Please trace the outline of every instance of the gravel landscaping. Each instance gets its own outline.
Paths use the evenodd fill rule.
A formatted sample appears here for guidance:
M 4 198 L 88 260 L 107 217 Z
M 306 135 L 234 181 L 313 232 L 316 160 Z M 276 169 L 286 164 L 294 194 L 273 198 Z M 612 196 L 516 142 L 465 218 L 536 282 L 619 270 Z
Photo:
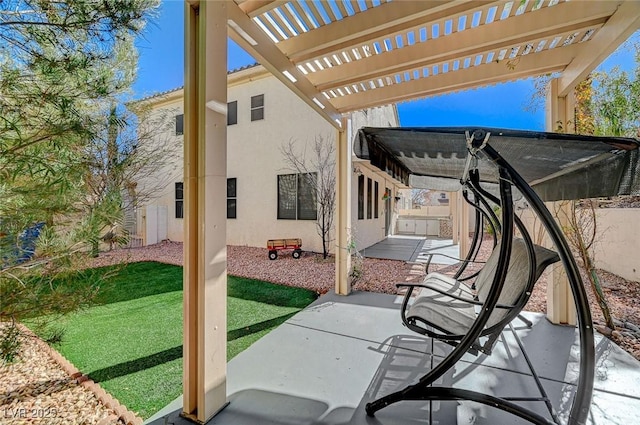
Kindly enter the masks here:
M 113 409 L 106 407 L 80 374 L 72 375 L 53 359 L 57 355 L 34 335 L 23 328 L 21 337 L 22 347 L 17 361 L 9 365 L 0 366 L 0 424 L 26 424 L 65 425 L 74 424 L 91 425 L 126 424 Z M 0 327 L 5 325 L 0 322 Z
M 56 362 L 45 344 L 33 337 L 24 338 L 24 348 L 19 361 L 11 365 L 0 366 L 0 423 L 5 423 L 7 415 L 17 416 L 9 421 L 18 424 L 96 424 L 101 425 L 127 423 L 115 411 L 104 406 L 88 385 L 83 385 L 77 376 L 72 376 Z M 321 255 L 306 252 L 297 260 L 283 253 L 275 262 L 268 259 L 266 249 L 249 247 L 228 246 L 228 274 L 310 289 L 320 294 L 333 290 L 335 274 L 333 258 L 324 260 Z M 599 272 L 610 307 L 619 328 L 608 336 L 636 358 L 640 359 L 640 334 L 637 329 L 640 322 L 640 308 L 636 305 L 640 291 L 640 283 L 627 281 L 604 271 Z M 362 264 L 362 275 L 354 286 L 355 290 L 397 294 L 395 283 L 420 280 L 424 275 L 424 266 L 407 264 L 400 261 L 372 259 L 365 258 Z M 179 265 L 183 263 L 182 243 L 165 242 L 149 247 L 113 250 L 102 254 L 87 267 L 96 267 L 128 262 L 155 261 Z M 547 271 L 538 283 L 526 309 L 530 311 L 545 312 Z M 603 323 L 600 311 L 589 291 L 591 305 L 596 325 Z M 429 271 L 453 272 L 456 266 L 434 266 Z M 488 257 L 488 247 L 479 257 Z

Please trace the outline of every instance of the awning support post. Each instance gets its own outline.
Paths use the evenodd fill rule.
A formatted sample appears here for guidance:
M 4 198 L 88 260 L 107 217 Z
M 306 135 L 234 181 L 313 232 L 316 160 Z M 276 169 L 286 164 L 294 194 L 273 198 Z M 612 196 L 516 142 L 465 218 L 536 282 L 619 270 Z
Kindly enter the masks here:
M 337 146 L 336 153 L 336 227 L 335 271 L 336 271 L 335 282 L 335 293 L 341 295 L 348 295 L 351 291 L 351 283 L 349 278 L 349 274 L 351 267 L 351 250 L 356 248 L 350 245 L 351 211 L 350 207 L 351 201 L 350 191 L 351 181 L 351 152 L 348 130 L 349 121 L 344 116 L 341 120 L 341 128 L 337 130 L 336 139 Z
M 185 236 L 184 251 L 183 307 L 184 317 L 183 416 L 197 423 L 205 423 L 227 404 L 226 384 L 227 295 L 226 252 L 226 205 L 212 194 L 226 192 L 227 34 L 227 1 L 187 1 L 185 5 L 185 36 L 184 175 L 184 232 Z
M 560 264 L 554 265 L 550 281 L 547 287 L 547 319 L 556 324 L 568 324 L 575 325 L 577 321 L 574 303 L 565 269 Z M 575 99 L 573 89 L 568 96 L 559 96 L 558 79 L 552 79 L 547 92 L 546 107 L 546 131 L 552 132 L 575 133 Z M 554 216 L 562 229 L 566 228 L 567 208 L 571 208 L 568 202 L 557 202 L 547 206 L 551 212 L 555 212 Z

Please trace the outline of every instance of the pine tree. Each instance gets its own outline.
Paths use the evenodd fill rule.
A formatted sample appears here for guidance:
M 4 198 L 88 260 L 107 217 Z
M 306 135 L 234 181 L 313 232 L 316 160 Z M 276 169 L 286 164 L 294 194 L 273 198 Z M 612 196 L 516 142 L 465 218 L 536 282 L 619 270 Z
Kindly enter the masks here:
M 0 0 L 0 200 L 0 321 L 16 322 L 26 317 L 52 318 L 76 310 L 91 301 L 96 292 L 99 276 L 88 280 L 83 288 L 70 288 L 66 280 L 77 270 L 89 242 L 96 237 L 96 227 L 91 225 L 92 217 L 82 214 L 82 203 L 86 196 L 84 181 L 88 173 L 86 149 L 99 131 L 105 110 L 127 91 L 135 78 L 137 56 L 134 41 L 158 6 L 159 0 L 73 0 L 59 1 L 37 0 Z M 15 346 L 1 343 L 12 336 L 5 325 L 0 332 L 0 358 L 9 358 Z M 33 241 L 36 229 L 41 230 L 34 251 Z

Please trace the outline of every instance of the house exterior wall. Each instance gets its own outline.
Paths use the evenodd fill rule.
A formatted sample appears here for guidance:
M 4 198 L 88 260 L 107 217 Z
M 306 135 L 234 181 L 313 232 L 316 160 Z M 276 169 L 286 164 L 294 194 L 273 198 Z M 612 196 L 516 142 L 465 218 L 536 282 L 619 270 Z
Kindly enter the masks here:
M 309 152 L 315 138 L 323 138 L 335 144 L 336 130 L 276 78 L 257 67 L 229 75 L 228 102 L 237 102 L 237 123 L 227 126 L 227 177 L 236 179 L 236 218 L 227 219 L 227 244 L 232 245 L 265 247 L 268 239 L 285 238 L 303 238 L 303 250 L 322 252 L 322 243 L 314 220 L 300 220 L 278 219 L 278 175 L 295 173 L 284 161 L 281 146 L 292 140 L 299 152 L 307 152 L 306 159 L 311 160 Z M 176 218 L 174 182 L 182 182 L 182 167 L 170 185 L 147 204 L 157 206 L 164 205 L 168 208 L 167 238 L 174 241 L 183 241 L 183 219 Z M 351 114 L 351 135 L 361 126 L 381 126 L 398 125 L 396 109 L 392 106 Z M 357 221 L 357 209 L 352 214 L 354 232 L 363 237 L 362 244 L 358 240 L 358 249 L 364 248 L 384 238 L 383 202 L 380 203 L 378 220 Z M 153 107 L 156 113 L 182 114 L 182 93 L 180 89 Z M 251 122 L 251 97 L 264 94 L 264 119 Z M 384 192 L 384 187 L 395 188 L 390 176 L 385 183 L 385 177 L 368 170 L 367 173 L 379 182 L 380 198 Z M 227 200 L 226 193 L 210 194 L 226 204 Z M 182 164 L 182 151 L 173 159 Z M 174 136 L 176 143 L 182 143 L 182 136 Z M 357 194 L 357 187 L 351 198 Z M 167 170 L 157 170 L 161 174 Z
M 640 281 L 640 266 L 637 253 L 640 252 L 640 208 L 601 208 L 596 210 L 596 219 L 598 230 L 596 241 L 593 246 L 593 258 L 596 268 L 602 269 L 632 281 Z M 524 209 L 517 213 L 523 220 L 535 243 L 547 246 L 551 246 L 550 240 L 543 229 L 540 221 L 534 214 L 531 209 Z
M 352 175 L 351 194 L 352 228 L 352 236 L 358 250 L 366 248 L 382 240 L 388 235 L 393 234 L 398 211 L 398 202 L 395 198 L 399 195 L 399 191 L 390 177 L 374 171 L 369 167 L 368 162 L 354 162 L 354 167 L 357 171 Z M 358 178 L 361 173 L 364 179 L 364 199 L 363 218 L 359 218 L 358 211 L 359 195 L 359 185 Z M 372 182 L 372 200 L 371 205 L 372 211 L 370 219 L 368 213 L 369 206 L 367 189 L 369 178 Z M 391 193 L 389 204 L 383 199 L 386 188 L 390 189 Z M 389 230 L 386 229 L 386 218 L 387 214 L 391 216 Z M 375 203 L 378 202 L 378 218 L 375 217 Z M 376 199 L 375 195 L 375 183 L 378 182 L 378 195 Z M 386 210 L 388 204 L 390 209 Z
M 640 235 L 640 208 L 603 208 L 596 210 L 597 225 L 599 230 L 594 248 L 594 258 L 596 267 L 603 269 L 632 281 L 640 281 Z
M 166 143 L 174 146 L 170 150 L 171 157 L 166 160 L 164 164 L 159 165 L 152 174 L 147 175 L 137 182 L 136 192 L 141 193 L 147 193 L 151 191 L 151 198 L 143 202 L 143 207 L 139 208 L 136 227 L 145 245 L 157 240 L 157 235 L 148 234 L 148 230 L 155 226 L 149 226 L 148 220 L 156 220 L 155 217 L 147 217 L 147 207 L 152 207 L 152 210 L 160 206 L 167 208 L 167 221 L 161 225 L 166 227 L 166 239 L 177 241 L 182 241 L 183 227 L 183 219 L 176 219 L 175 203 L 175 182 L 183 182 L 183 135 L 175 135 L 175 128 L 172 124 L 171 131 L 158 134 L 154 140 L 139 141 L 139 143 L 153 143 L 159 145 Z M 177 115 L 183 113 L 183 99 L 182 90 L 178 90 L 165 97 L 148 111 L 150 120 L 154 121 L 160 118 L 171 119 Z
M 237 178 L 237 219 L 227 219 L 227 240 L 230 245 L 241 245 L 265 247 L 268 239 L 287 238 L 303 238 L 303 250 L 322 251 L 321 239 L 316 232 L 316 221 L 277 219 L 278 197 L 277 175 L 294 174 L 294 170 L 289 169 L 284 161 L 281 146 L 291 140 L 303 151 L 305 144 L 312 143 L 315 137 L 322 137 L 334 143 L 336 130 L 275 78 L 269 76 L 229 87 L 228 101 L 238 101 L 238 124 L 228 126 L 228 153 L 227 174 L 229 178 Z M 250 97 L 264 93 L 264 119 L 251 122 L 250 117 Z

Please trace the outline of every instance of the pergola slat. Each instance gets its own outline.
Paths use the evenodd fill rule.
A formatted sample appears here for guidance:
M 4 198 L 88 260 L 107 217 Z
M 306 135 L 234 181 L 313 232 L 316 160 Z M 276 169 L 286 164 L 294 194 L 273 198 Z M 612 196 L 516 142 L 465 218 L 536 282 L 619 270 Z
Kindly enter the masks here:
M 532 13 L 541 14 L 534 17 L 537 19 L 531 19 L 535 16 L 522 15 L 507 20 L 495 22 L 489 25 L 500 25 L 497 27 L 487 27 L 486 30 L 478 29 L 483 26 L 468 29 L 482 34 L 484 32 L 492 34 L 496 40 L 500 40 L 500 36 L 505 29 L 511 33 L 518 30 L 518 26 L 523 22 L 528 22 L 528 31 L 532 32 L 575 25 L 578 22 L 584 22 L 585 26 L 591 25 L 590 20 L 602 18 L 600 23 L 604 23 L 607 17 L 611 15 L 616 8 L 616 4 L 612 2 L 597 2 L 588 10 L 583 9 L 574 13 L 574 8 L 569 6 L 553 8 L 547 8 Z M 423 23 L 418 27 L 409 29 L 419 33 L 421 27 L 427 26 L 427 40 L 432 38 L 430 26 L 437 22 L 432 22 Z M 464 38 L 461 40 L 452 39 L 448 41 L 453 45 L 460 46 L 460 43 L 468 43 L 464 45 L 472 45 L 475 43 L 469 43 L 474 38 Z M 389 33 L 385 38 L 395 39 L 396 33 Z M 383 39 L 366 41 L 368 42 L 382 42 Z M 540 25 L 539 21 L 545 21 L 546 25 Z M 472 15 L 471 12 L 467 23 L 467 27 Z M 531 21 L 535 21 L 532 28 Z M 562 16 L 562 19 L 557 19 L 558 16 Z M 364 41 L 358 45 L 366 44 Z M 462 34 L 466 31 L 458 31 Z M 423 52 L 420 56 L 426 56 Z M 453 33 L 448 36 L 455 35 Z
M 238 5 L 249 17 L 253 17 L 258 16 L 275 8 L 283 4 L 287 3 L 288 0 L 248 0 L 243 2 Z
M 603 12 L 595 14 L 559 8 L 549 8 L 535 12 L 548 24 L 542 27 L 536 22 L 523 15 L 494 23 L 490 32 L 481 26 L 407 47 L 345 64 L 338 68 L 327 69 L 308 75 L 309 80 L 321 90 L 336 85 L 350 84 L 358 81 L 403 71 L 416 67 L 478 54 L 519 45 L 525 43 L 596 27 L 605 23 L 607 10 L 612 9 L 608 3 L 599 3 Z M 430 53 L 425 56 L 425 49 Z M 561 30 L 565 30 L 561 34 L 557 32 Z
M 363 12 L 363 10 L 361 9 L 359 4 L 357 0 L 352 0 L 348 3 L 350 3 L 353 10 L 356 14 L 359 13 Z
M 326 24 L 321 14 L 313 1 L 306 1 L 306 4 L 308 7 L 319 26 L 322 27 L 326 25 Z
M 561 71 L 585 46 L 577 44 L 543 51 L 535 55 L 521 56 L 516 68 L 510 69 L 503 63 L 494 62 L 476 67 L 471 67 L 453 72 L 449 72 L 374 90 L 369 90 L 348 96 L 332 99 L 331 102 L 336 109 L 343 113 L 369 107 L 403 101 L 415 97 L 425 97 L 489 84 L 497 82 L 514 80 L 531 76 Z
M 295 37 L 299 33 L 287 19 L 283 19 L 284 15 L 282 15 L 279 9 L 274 9 L 268 14 L 279 27 L 286 34 L 288 38 Z
M 338 20 L 338 19 L 333 10 L 329 2 L 324 2 L 319 4 L 321 5 L 321 6 L 324 10 L 328 16 L 331 21 L 334 22 Z
M 294 9 L 297 13 L 299 17 L 309 30 L 316 28 L 316 26 L 309 18 L 307 12 L 303 10 L 299 3 L 295 1 L 288 3 L 292 5 Z M 295 38 L 296 39 L 303 35 L 301 35 Z
M 312 33 L 303 34 L 293 39 L 287 40 L 279 45 L 281 51 L 296 63 L 316 57 L 351 48 L 355 46 L 382 39 L 388 36 L 424 25 L 424 22 L 435 21 L 450 15 L 463 14 L 471 10 L 475 10 L 484 5 L 493 2 L 483 1 L 475 1 L 458 3 L 438 0 L 431 2 L 396 2 L 386 3 L 365 12 L 343 19 Z
M 336 0 L 335 2 L 339 10 L 342 15 L 343 19 L 349 16 L 346 8 L 344 5 L 343 0 Z
M 581 55 L 575 58 L 563 73 L 559 81 L 559 95 L 565 96 L 592 71 L 623 42 L 633 34 L 640 26 L 640 1 L 629 1 L 621 4 L 616 11 L 609 19 L 606 26 L 596 33 L 588 42 L 590 49 L 581 53 Z
M 318 113 L 334 126 L 338 126 L 336 120 L 340 120 L 340 114 L 327 102 L 323 102 L 326 107 L 322 108 L 313 101 L 314 97 L 321 101 L 323 98 L 320 93 L 305 77 L 302 72 L 283 55 L 274 43 L 270 42 L 270 38 L 234 3 L 228 2 L 228 19 L 235 24 L 230 26 L 229 36 L 246 51 L 250 54 L 291 90 L 295 93 Z M 296 78 L 296 82 L 291 81 L 288 77 L 283 74 L 285 70 Z M 244 34 L 238 32 L 234 25 L 243 30 Z M 249 41 L 245 36 L 251 37 Z
M 276 27 L 273 23 L 273 22 L 266 18 L 266 17 L 263 13 L 263 15 L 253 18 L 259 20 L 261 24 L 265 26 L 272 35 L 279 41 L 281 41 L 285 39 L 280 33 Z
M 294 26 L 294 27 L 298 32 L 298 34 L 302 34 L 308 30 L 303 26 L 304 23 L 296 16 L 291 12 L 290 5 L 285 5 L 279 9 L 288 20 L 290 24 Z

